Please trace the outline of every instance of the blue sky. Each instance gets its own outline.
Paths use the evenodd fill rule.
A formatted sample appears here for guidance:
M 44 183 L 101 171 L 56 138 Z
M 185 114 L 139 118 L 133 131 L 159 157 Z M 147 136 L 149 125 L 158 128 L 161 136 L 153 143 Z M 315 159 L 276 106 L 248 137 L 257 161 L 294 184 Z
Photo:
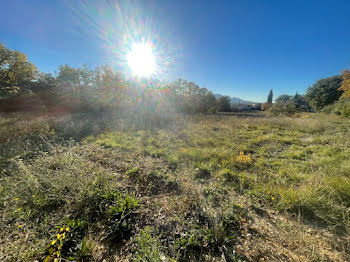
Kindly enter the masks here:
M 119 70 L 126 70 L 124 66 L 126 47 L 130 42 L 145 39 L 154 45 L 161 69 L 160 78 L 172 80 L 180 77 L 192 81 L 217 93 L 255 101 L 265 101 L 269 91 L 272 87 L 276 96 L 283 93 L 293 94 L 297 92 L 302 93 L 317 79 L 338 74 L 342 69 L 350 67 L 350 1 L 346 0 L 301 0 L 285 1 L 281 0 L 199 1 L 180 0 L 172 1 L 77 1 L 14 0 L 0 2 L 2 13 L 0 28 L 0 41 L 10 48 L 19 50 L 27 54 L 29 59 L 42 71 L 54 72 L 62 63 L 70 66 L 112 64 Z

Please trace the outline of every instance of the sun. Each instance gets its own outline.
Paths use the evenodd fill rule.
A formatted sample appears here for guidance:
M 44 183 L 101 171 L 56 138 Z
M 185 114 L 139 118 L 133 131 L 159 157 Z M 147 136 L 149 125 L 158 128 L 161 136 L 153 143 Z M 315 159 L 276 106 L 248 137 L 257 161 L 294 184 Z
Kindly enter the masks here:
M 135 75 L 144 77 L 148 77 L 152 75 L 155 71 L 156 65 L 155 57 L 153 53 L 152 47 L 149 44 L 145 43 L 136 43 L 131 46 L 130 52 L 127 55 L 127 61 L 130 68 Z

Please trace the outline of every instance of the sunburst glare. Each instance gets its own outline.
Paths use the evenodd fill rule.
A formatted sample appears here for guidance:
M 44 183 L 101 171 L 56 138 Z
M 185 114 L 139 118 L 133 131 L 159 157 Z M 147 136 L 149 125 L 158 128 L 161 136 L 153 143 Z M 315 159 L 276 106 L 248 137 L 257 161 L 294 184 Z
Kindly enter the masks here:
M 134 74 L 138 76 L 144 77 L 148 77 L 155 73 L 156 66 L 156 62 L 151 45 L 150 45 L 146 43 L 134 43 L 131 47 L 130 51 L 127 55 L 127 61 L 128 65 Z

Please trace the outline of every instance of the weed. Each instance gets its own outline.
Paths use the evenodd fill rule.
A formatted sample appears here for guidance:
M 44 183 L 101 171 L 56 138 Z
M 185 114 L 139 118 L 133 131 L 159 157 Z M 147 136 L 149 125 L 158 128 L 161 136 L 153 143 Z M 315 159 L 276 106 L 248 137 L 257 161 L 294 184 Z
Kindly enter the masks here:
M 126 175 L 130 175 L 131 176 L 135 175 L 139 173 L 140 169 L 139 167 L 132 167 L 128 169 L 125 173 Z
M 92 196 L 90 203 L 89 201 L 88 211 L 89 217 L 94 221 L 98 221 L 102 223 L 105 231 L 105 235 L 104 239 L 119 240 L 124 238 L 128 238 L 133 227 L 134 213 L 135 209 L 140 206 L 139 200 L 132 194 L 123 193 L 119 192 L 105 192 L 96 192 L 96 194 Z
M 68 220 L 63 226 L 59 227 L 55 238 L 51 242 L 47 251 L 48 254 L 46 255 L 44 260 L 45 262 L 53 260 L 56 258 L 60 259 L 64 258 L 68 258 L 70 260 L 78 260 L 88 256 L 91 249 L 88 248 L 88 245 L 85 237 L 84 237 L 87 225 L 84 220 L 77 219 Z
M 244 168 L 250 166 L 252 164 L 252 160 L 251 155 L 250 153 L 246 154 L 242 151 L 241 150 L 239 154 L 236 158 L 237 163 L 239 164 L 239 168 Z
M 210 223 L 205 227 L 198 225 L 190 231 L 184 233 L 176 242 L 176 247 L 180 261 L 186 261 L 201 260 L 208 253 L 219 257 L 223 255 L 226 261 L 238 261 L 238 259 L 243 259 L 243 257 L 238 256 L 234 251 L 236 240 L 240 233 L 241 220 L 246 214 L 244 210 L 238 206 L 233 206 L 229 213 L 221 215 L 212 219 Z
M 131 261 L 138 262 L 144 261 L 148 261 L 157 262 L 164 261 L 163 256 L 165 259 L 165 257 L 162 253 L 162 246 L 160 241 L 156 234 L 154 229 L 150 227 L 146 226 L 141 232 L 140 234 L 136 236 L 135 240 L 134 240 L 136 248 L 135 252 L 133 252 L 133 255 Z

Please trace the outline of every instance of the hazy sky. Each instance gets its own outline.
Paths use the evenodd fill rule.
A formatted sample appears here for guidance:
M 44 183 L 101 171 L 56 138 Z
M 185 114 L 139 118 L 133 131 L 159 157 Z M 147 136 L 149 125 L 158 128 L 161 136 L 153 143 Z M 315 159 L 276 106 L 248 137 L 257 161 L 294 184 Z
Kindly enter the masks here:
M 294 94 L 295 92 L 304 93 L 307 87 L 320 78 L 338 74 L 342 69 L 350 67 L 350 0 L 324 0 L 268 0 L 192 1 L 188 0 L 158 1 L 104 1 L 0 0 L 1 19 L 0 28 L 0 41 L 10 48 L 25 52 L 31 61 L 37 65 L 41 71 L 55 72 L 60 64 L 69 64 L 70 66 L 112 64 L 119 70 L 126 71 L 125 58 L 128 47 L 133 42 L 143 40 L 149 42 L 154 46 L 160 70 L 159 78 L 172 80 L 180 77 L 192 81 L 217 93 L 255 101 L 265 101 L 271 87 L 276 96 L 283 93 Z

